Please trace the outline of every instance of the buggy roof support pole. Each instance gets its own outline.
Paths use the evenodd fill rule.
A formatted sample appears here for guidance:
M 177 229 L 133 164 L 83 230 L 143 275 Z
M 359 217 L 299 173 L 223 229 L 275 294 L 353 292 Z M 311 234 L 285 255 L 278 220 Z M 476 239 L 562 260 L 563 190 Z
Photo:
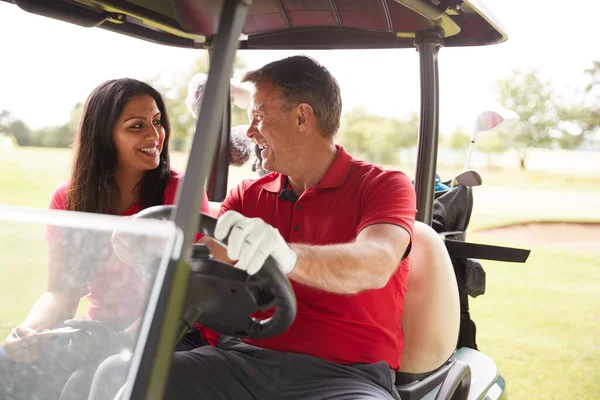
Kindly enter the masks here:
M 231 122 L 231 91 L 227 91 L 227 100 L 225 104 L 221 128 L 220 137 L 217 143 L 217 147 L 206 187 L 207 195 L 210 201 L 215 201 L 222 202 L 225 198 L 227 194 L 227 186 L 229 166 L 229 154 Z M 209 47 L 209 66 L 214 53 L 214 46 Z
M 439 90 L 438 67 L 438 53 L 443 44 L 443 39 L 441 35 L 434 31 L 417 32 L 414 43 L 419 53 L 420 65 L 420 86 L 421 90 L 420 123 L 418 141 L 418 152 L 415 179 L 415 186 L 417 206 L 416 220 L 431 225 L 432 221 L 433 206 L 439 130 Z
M 171 217 L 183 234 L 183 243 L 179 254 L 174 254 L 168 265 L 161 265 L 151 291 L 130 368 L 130 374 L 123 399 L 162 399 L 177 338 L 177 330 L 186 294 L 190 267 L 192 244 L 200 222 L 200 210 L 205 179 L 211 166 L 223 118 L 223 112 L 226 101 L 230 78 L 239 37 L 242 31 L 251 0 L 225 0 L 221 14 L 218 32 L 215 37 L 213 57 L 199 116 L 197 121 L 185 177 L 178 193 L 176 209 Z

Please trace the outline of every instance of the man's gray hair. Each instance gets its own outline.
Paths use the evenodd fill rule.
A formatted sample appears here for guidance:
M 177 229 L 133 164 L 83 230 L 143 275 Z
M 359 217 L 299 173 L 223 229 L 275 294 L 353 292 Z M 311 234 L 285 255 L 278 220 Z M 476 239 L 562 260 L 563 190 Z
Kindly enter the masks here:
M 285 110 L 288 111 L 302 103 L 308 103 L 313 109 L 317 117 L 317 122 L 323 136 L 331 138 L 336 134 L 340 126 L 342 103 L 340 88 L 336 80 L 326 68 L 308 56 L 293 56 L 270 63 L 257 70 L 247 72 L 242 79 L 242 82 L 251 82 L 257 85 L 263 83 L 270 83 L 280 91 Z

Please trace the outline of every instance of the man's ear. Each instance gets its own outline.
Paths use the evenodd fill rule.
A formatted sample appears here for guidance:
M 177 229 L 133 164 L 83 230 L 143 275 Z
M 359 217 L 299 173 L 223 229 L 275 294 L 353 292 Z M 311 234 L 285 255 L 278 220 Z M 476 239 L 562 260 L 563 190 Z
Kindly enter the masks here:
M 297 112 L 297 124 L 299 131 L 303 132 L 307 130 L 310 125 L 313 121 L 315 116 L 313 107 L 306 103 L 302 103 L 298 105 Z

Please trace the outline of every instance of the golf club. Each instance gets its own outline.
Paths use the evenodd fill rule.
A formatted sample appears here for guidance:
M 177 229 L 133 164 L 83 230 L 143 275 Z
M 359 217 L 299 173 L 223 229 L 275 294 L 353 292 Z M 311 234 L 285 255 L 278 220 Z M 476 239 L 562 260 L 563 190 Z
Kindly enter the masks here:
M 479 172 L 475 170 L 465 170 L 453 178 L 451 183 L 451 187 L 454 187 L 460 185 L 468 187 L 480 186 L 482 184 L 482 180 L 481 176 Z

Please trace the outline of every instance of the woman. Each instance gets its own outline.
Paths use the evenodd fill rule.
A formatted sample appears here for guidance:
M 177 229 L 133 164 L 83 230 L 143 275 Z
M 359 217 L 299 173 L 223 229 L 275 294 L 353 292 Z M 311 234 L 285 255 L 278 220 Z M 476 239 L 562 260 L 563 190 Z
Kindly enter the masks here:
M 104 82 L 91 93 L 86 101 L 74 143 L 74 158 L 71 177 L 54 191 L 50 204 L 51 209 L 130 216 L 152 205 L 173 204 L 182 175 L 170 168 L 168 149 L 170 130 L 169 120 L 165 104 L 159 93 L 146 83 L 132 79 L 118 79 Z M 38 299 L 26 318 L 5 340 L 3 346 L 5 357 L 0 347 L 0 362 L 6 369 L 18 370 L 16 380 L 23 380 L 24 375 L 34 376 L 32 381 L 49 378 L 43 382 L 45 392 L 54 389 L 59 391 L 76 366 L 68 354 L 64 341 L 44 338 L 22 339 L 61 325 L 63 321 L 74 317 L 82 295 L 88 293 L 89 308 L 82 318 L 103 321 L 124 336 L 136 336 L 137 319 L 141 316 L 146 299 L 145 286 L 133 266 L 122 262 L 111 252 L 91 262 L 81 259 L 82 246 L 73 246 L 72 241 L 77 233 L 55 227 L 48 227 L 47 239 L 49 248 L 48 283 L 46 292 Z M 83 239 L 96 245 L 98 238 L 91 233 Z M 209 213 L 208 200 L 205 193 L 202 211 Z M 16 367 L 13 362 L 27 364 Z M 0 385 L 0 394 L 6 389 Z M 42 350 L 41 340 L 46 341 Z M 69 246 L 62 245 L 66 239 Z

